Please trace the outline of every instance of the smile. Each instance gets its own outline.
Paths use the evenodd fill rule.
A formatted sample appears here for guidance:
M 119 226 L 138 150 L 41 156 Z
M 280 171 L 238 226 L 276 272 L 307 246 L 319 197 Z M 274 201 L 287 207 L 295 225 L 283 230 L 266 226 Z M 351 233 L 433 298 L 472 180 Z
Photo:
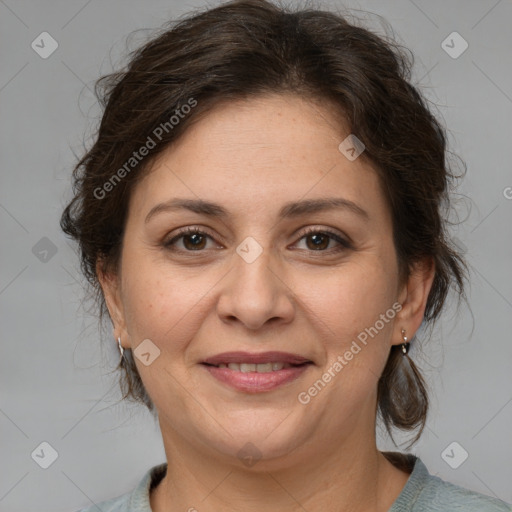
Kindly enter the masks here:
M 313 366 L 313 361 L 297 354 L 278 352 L 252 353 L 240 352 L 229 352 L 210 357 L 201 363 L 211 376 L 221 383 L 233 389 L 247 393 L 256 393 L 267 392 L 278 388 L 299 378 L 309 367 Z
M 227 368 L 234 371 L 238 371 L 244 373 L 254 372 L 261 373 L 267 373 L 281 370 L 285 368 L 290 368 L 292 365 L 288 363 L 274 362 L 270 362 L 266 363 L 260 363 L 256 364 L 252 363 L 228 363 L 230 364 L 222 363 L 216 366 L 219 368 Z

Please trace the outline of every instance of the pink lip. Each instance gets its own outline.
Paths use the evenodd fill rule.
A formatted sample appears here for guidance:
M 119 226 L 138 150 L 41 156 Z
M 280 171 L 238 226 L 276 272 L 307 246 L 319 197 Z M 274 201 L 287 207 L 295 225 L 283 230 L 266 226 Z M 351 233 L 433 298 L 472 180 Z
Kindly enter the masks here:
M 266 373 L 251 372 L 245 373 L 227 368 L 219 368 L 215 366 L 211 366 L 203 365 L 210 374 L 218 380 L 237 390 L 250 393 L 258 393 L 272 390 L 292 381 L 298 378 L 302 373 L 308 369 L 309 364 L 304 364 L 299 366 L 294 366 Z
M 225 352 L 206 359 L 202 362 L 207 364 L 214 365 L 234 363 L 240 363 L 255 364 L 271 362 L 276 362 L 287 363 L 297 365 L 306 363 L 311 361 L 297 354 L 273 351 L 258 353 L 251 353 L 239 351 L 237 352 Z
M 273 390 L 298 378 L 310 365 L 311 361 L 297 354 L 275 351 L 259 353 L 240 352 L 226 352 L 207 358 L 202 364 L 211 375 L 221 382 L 237 390 L 250 393 L 258 393 Z M 259 364 L 276 362 L 289 364 L 293 366 L 270 372 L 263 373 L 253 372 L 243 372 L 215 366 L 216 365 L 234 363 Z

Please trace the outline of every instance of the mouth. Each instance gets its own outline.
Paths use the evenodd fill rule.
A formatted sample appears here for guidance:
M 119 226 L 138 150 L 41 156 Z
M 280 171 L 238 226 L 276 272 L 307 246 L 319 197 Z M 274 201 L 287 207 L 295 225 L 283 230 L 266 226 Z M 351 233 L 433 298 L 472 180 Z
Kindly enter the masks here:
M 244 373 L 254 372 L 261 373 L 266 373 L 283 370 L 283 369 L 288 368 L 302 366 L 310 363 L 295 364 L 293 365 L 289 363 L 277 362 L 269 362 L 265 363 L 221 363 L 217 365 L 209 365 L 206 363 L 209 366 L 213 366 L 217 368 L 228 368 L 229 370 L 238 371 Z
M 251 393 L 257 393 L 272 390 L 296 379 L 310 366 L 314 365 L 313 361 L 296 354 L 280 352 L 269 352 L 252 354 L 244 352 L 229 352 L 210 357 L 201 363 L 214 378 L 236 390 Z
M 219 354 L 205 359 L 202 364 L 223 368 L 228 368 L 235 371 L 240 371 L 246 373 L 255 371 L 261 373 L 265 373 L 273 371 L 277 371 L 294 366 L 298 366 L 313 363 L 311 360 L 297 354 L 292 353 L 272 351 L 272 352 L 255 353 L 239 352 L 228 352 Z

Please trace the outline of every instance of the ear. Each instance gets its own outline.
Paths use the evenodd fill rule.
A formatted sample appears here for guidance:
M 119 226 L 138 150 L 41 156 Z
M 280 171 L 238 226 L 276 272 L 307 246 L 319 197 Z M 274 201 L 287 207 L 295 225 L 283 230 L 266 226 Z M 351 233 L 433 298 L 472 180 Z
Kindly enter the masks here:
M 398 299 L 402 307 L 396 318 L 393 336 L 393 345 L 397 345 L 403 343 L 402 328 L 406 331 L 405 335 L 410 340 L 415 335 L 423 320 L 428 297 L 432 286 L 435 275 L 435 265 L 432 258 L 428 258 L 413 265 L 407 280 L 400 290 Z
M 129 337 L 126 328 L 125 314 L 120 291 L 120 280 L 118 275 L 113 273 L 106 273 L 104 270 L 103 260 L 98 259 L 96 266 L 96 272 L 105 300 L 113 326 L 113 334 L 116 340 L 121 337 L 121 344 L 123 348 L 131 348 L 129 341 Z

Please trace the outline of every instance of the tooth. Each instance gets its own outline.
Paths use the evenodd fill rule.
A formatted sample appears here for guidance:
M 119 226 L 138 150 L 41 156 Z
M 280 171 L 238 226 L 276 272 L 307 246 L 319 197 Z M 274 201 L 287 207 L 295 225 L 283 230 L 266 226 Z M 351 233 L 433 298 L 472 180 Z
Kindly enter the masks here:
M 230 364 L 221 363 L 216 367 L 221 368 L 229 368 L 230 370 L 237 371 L 244 373 L 255 372 L 261 373 L 265 373 L 282 370 L 284 368 L 288 368 L 292 366 L 288 363 L 276 362 L 270 362 L 266 363 L 260 363 L 256 364 L 250 363 L 228 363 Z
M 272 365 L 272 363 L 264 363 L 260 364 L 257 364 L 256 367 L 256 371 L 259 373 L 265 373 L 270 372 L 273 370 Z

